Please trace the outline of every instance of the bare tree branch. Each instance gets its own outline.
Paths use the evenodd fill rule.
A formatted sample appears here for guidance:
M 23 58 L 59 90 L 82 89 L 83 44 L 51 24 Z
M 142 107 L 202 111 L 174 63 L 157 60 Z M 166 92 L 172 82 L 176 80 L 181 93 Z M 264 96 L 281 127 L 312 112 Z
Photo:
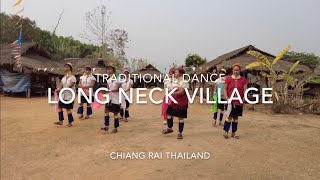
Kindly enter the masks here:
M 57 23 L 54 29 L 52 35 L 53 33 L 53 37 L 56 33 L 56 31 L 60 22 L 61 19 L 64 12 L 64 8 L 61 13 L 57 13 L 59 14 L 59 18 Z
M 125 49 L 127 48 L 126 45 L 128 41 L 128 33 L 124 30 L 118 29 L 114 29 L 116 30 L 111 29 L 111 12 L 106 9 L 107 6 L 101 5 L 90 11 L 85 14 L 85 23 L 86 21 L 85 28 L 86 28 L 82 34 L 81 32 L 81 37 L 89 41 L 90 43 L 98 45 L 100 48 L 99 54 L 101 54 L 102 58 L 106 60 L 106 59 L 110 60 L 115 60 L 118 67 L 123 67 L 124 65 L 129 63 L 126 57 Z

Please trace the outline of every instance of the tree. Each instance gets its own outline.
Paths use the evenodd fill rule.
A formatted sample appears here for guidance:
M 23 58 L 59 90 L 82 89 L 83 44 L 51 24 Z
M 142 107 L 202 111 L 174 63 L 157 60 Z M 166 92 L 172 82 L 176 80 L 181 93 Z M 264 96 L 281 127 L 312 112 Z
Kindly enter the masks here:
M 126 50 L 126 45 L 128 42 L 128 33 L 124 30 L 119 29 L 115 29 L 111 31 L 110 38 L 110 46 L 113 50 L 113 54 L 119 61 L 120 66 L 122 66 L 122 67 L 126 64 L 128 64 L 128 58 L 127 60 L 126 55 L 125 48 Z
M 79 42 L 75 41 L 72 37 L 55 37 L 54 35 L 53 40 L 54 47 L 56 52 L 54 58 L 59 60 L 67 58 L 75 58 L 80 57 L 80 46 Z
M 285 85 L 284 85 L 282 90 L 283 94 L 282 95 L 284 104 L 288 104 L 289 100 L 288 94 L 288 90 L 289 86 L 294 86 L 294 77 L 293 72 L 295 68 L 300 62 L 301 61 L 299 61 L 295 62 L 288 70 L 282 70 L 284 79 L 285 81 Z
M 131 70 L 132 72 L 137 71 L 141 69 L 146 67 L 147 65 L 151 64 L 147 59 L 139 58 L 135 58 L 131 60 Z
M 36 37 L 35 41 L 40 43 L 48 52 L 50 52 L 54 60 L 61 60 L 65 58 L 83 58 L 95 54 L 95 52 L 99 50 L 97 46 L 85 44 L 77 40 L 73 39 L 73 37 L 66 37 L 53 35 L 48 31 L 40 30 L 42 31 L 39 31 Z M 91 58 L 99 58 L 99 56 L 94 56 Z
M 276 85 L 276 81 L 278 76 L 277 72 L 274 69 L 274 64 L 276 64 L 284 55 L 291 47 L 292 46 L 289 46 L 283 50 L 273 61 L 272 64 L 266 56 L 257 51 L 248 51 L 247 53 L 253 56 L 258 58 L 261 61 L 257 61 L 250 64 L 245 67 L 248 69 L 256 67 L 265 67 L 269 70 L 269 74 L 265 72 L 264 73 L 262 70 L 261 75 L 268 78 L 269 80 L 269 84 L 272 89 L 272 96 L 274 100 L 274 101 L 278 102 L 280 101 L 277 92 L 278 89 Z
M 110 20 L 111 14 L 111 12 L 107 12 L 106 7 L 107 6 L 102 5 L 97 7 L 91 11 L 86 12 L 85 17 L 86 24 L 85 26 L 86 28 L 84 32 L 84 33 L 80 35 L 85 39 L 89 41 L 89 43 L 95 44 L 99 46 L 101 48 L 102 58 L 106 59 L 108 47 L 108 38 L 110 33 L 110 29 L 109 29 L 111 18 Z
M 188 67 L 198 67 L 202 65 L 207 62 L 207 60 L 202 58 L 197 54 L 188 54 L 187 58 L 185 60 L 185 66 Z
M 266 67 L 269 71 L 268 73 L 264 72 L 261 72 L 261 75 L 268 78 L 272 89 L 272 96 L 275 102 L 276 102 L 281 105 L 287 105 L 289 102 L 288 91 L 289 85 L 293 86 L 295 76 L 294 76 L 293 72 L 295 68 L 300 62 L 301 61 L 297 61 L 287 70 L 283 70 L 280 72 L 276 72 L 274 68 L 274 65 L 288 52 L 291 47 L 292 46 L 289 46 L 282 51 L 281 51 L 275 59 L 274 59 L 271 63 L 267 57 L 259 52 L 255 51 L 248 51 L 247 53 L 257 58 L 261 61 L 257 61 L 250 64 L 246 66 L 247 69 L 255 67 Z M 279 75 L 283 76 L 285 83 L 283 87 L 279 86 L 276 85 L 276 82 Z M 302 81 L 303 83 L 307 82 L 307 79 Z M 278 91 L 282 95 L 280 96 L 278 95 Z M 301 87 L 301 85 L 300 85 L 295 88 L 300 87 Z M 294 92 L 296 91 L 295 89 Z
M 39 30 L 40 30 L 37 26 L 35 21 L 30 20 L 29 18 L 25 18 L 17 24 L 18 20 L 19 22 L 20 17 L 16 15 L 8 15 L 4 13 L 0 13 L 1 25 L 1 43 L 11 43 L 17 40 L 20 33 L 19 28 L 20 30 L 19 25 L 22 23 L 23 30 L 22 33 L 23 42 L 29 42 L 35 39 Z
M 64 9 L 61 13 L 57 13 L 59 14 L 59 18 L 57 23 L 53 30 L 52 34 L 53 36 L 56 35 L 56 31 L 60 23 L 62 16 L 64 12 Z
M 122 67 L 126 64 L 128 64 L 128 60 L 127 60 L 125 51 L 126 45 L 128 41 L 128 34 L 125 30 L 117 29 L 111 29 L 111 12 L 107 10 L 105 5 L 101 5 L 90 11 L 85 14 L 86 28 L 85 32 L 81 36 L 90 42 L 90 43 L 98 45 L 100 49 L 99 53 L 101 53 L 101 56 L 104 60 L 113 61 L 114 64 L 117 64 L 118 68 Z
M 46 50 L 51 54 L 54 60 L 61 60 L 65 58 L 83 58 L 89 56 L 93 54 L 95 55 L 99 51 L 98 46 L 93 45 L 85 44 L 77 40 L 75 40 L 71 37 L 56 36 L 55 34 L 45 30 L 40 29 L 36 24 L 36 22 L 27 18 L 23 18 L 23 23 L 22 34 L 23 42 L 38 42 Z M 18 39 L 19 33 L 17 22 L 18 22 L 20 17 L 15 15 L 8 15 L 4 13 L 1 13 L 0 16 L 2 24 L 1 25 L 1 43 L 11 43 Z
M 292 52 L 288 52 L 284 55 L 284 59 L 293 62 L 299 61 L 302 63 L 300 64 L 306 65 L 313 69 L 320 65 L 320 57 L 315 55 L 314 53 L 302 53 L 291 51 Z

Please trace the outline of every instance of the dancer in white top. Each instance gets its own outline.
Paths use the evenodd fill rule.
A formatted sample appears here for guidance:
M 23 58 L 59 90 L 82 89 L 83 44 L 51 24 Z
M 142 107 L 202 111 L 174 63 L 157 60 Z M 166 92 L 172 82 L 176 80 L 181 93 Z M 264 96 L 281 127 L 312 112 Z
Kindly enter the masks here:
M 105 127 L 101 128 L 101 130 L 106 131 L 110 130 L 109 129 L 109 121 L 110 117 L 109 116 L 109 112 L 113 113 L 114 115 L 114 128 L 112 131 L 112 133 L 116 133 L 118 132 L 119 122 L 120 105 L 119 98 L 119 89 L 121 86 L 121 82 L 119 78 L 115 73 L 116 70 L 114 66 L 113 65 L 109 65 L 108 67 L 107 65 L 107 72 L 109 76 L 109 78 L 107 81 L 107 87 L 109 90 L 110 101 L 105 107 L 105 114 L 104 119 L 105 123 Z
M 64 88 L 71 88 L 74 93 L 75 91 L 76 78 L 72 73 L 73 68 L 71 63 L 67 63 L 64 65 L 65 73 L 65 74 L 61 81 L 59 87 L 54 91 L 59 94 L 60 91 Z M 74 101 L 71 101 L 73 102 L 67 104 L 62 102 L 63 101 L 59 100 L 59 106 L 58 111 L 59 121 L 58 121 L 53 124 L 59 125 L 63 125 L 63 122 L 64 118 L 62 109 L 66 109 L 68 116 L 68 127 L 72 127 L 73 126 L 72 123 L 74 120 L 71 110 L 73 109 Z M 63 92 L 62 96 L 63 100 L 68 101 L 70 101 L 72 97 L 72 93 L 69 91 L 67 90 Z
M 96 80 L 96 79 L 92 74 L 92 69 L 90 66 L 86 66 L 84 69 L 84 73 L 80 78 L 79 87 L 84 91 L 87 96 L 89 95 L 89 89 L 92 89 L 95 84 Z M 84 119 L 89 119 L 89 115 L 92 115 L 92 110 L 91 105 L 86 99 L 84 96 L 81 96 L 81 101 L 78 108 L 78 112 L 76 113 L 80 114 L 79 119 L 83 119 L 84 116 L 83 115 L 84 109 L 83 104 L 85 103 L 87 104 L 87 108 L 86 115 Z M 94 98 L 92 97 L 91 97 L 93 102 Z M 93 93 L 93 90 L 92 91 Z

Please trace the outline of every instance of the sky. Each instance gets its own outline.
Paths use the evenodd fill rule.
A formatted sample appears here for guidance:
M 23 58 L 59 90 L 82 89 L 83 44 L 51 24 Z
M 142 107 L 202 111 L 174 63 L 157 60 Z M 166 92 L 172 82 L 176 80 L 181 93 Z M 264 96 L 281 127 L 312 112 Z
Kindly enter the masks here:
M 24 15 L 35 21 L 40 28 L 52 31 L 59 17 L 58 13 L 65 10 L 57 31 L 57 35 L 72 36 L 77 40 L 86 41 L 79 36 L 85 30 L 85 22 L 84 17 L 85 13 L 102 4 L 107 6 L 108 10 L 112 12 L 111 19 L 111 28 L 119 28 L 128 31 L 130 41 L 126 52 L 128 58 L 146 58 L 162 71 L 174 62 L 179 65 L 183 64 L 185 59 L 189 53 L 196 53 L 210 61 L 223 54 L 250 44 L 254 45 L 258 48 L 275 55 L 290 44 L 293 51 L 314 53 L 320 56 L 320 0 L 314 0 L 189 0 L 23 0 L 19 7 L 11 7 L 18 0 L 1 0 L 1 12 L 13 14 L 19 11 L 21 7 L 25 8 Z

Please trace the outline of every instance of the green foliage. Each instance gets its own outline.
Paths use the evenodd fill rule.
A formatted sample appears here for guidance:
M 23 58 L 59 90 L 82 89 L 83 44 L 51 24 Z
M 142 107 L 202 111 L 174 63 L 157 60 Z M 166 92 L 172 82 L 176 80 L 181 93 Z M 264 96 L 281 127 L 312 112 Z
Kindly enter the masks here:
M 16 24 L 20 18 L 19 16 L 15 15 L 8 15 L 2 12 L 1 14 L 0 12 L 1 26 L 1 43 L 11 43 L 15 41 L 18 37 L 20 33 L 19 29 L 19 25 L 16 25 Z M 39 30 L 39 29 L 36 25 L 35 21 L 33 21 L 28 18 L 24 18 L 23 23 L 23 29 L 22 33 L 23 39 L 24 42 L 31 41 L 35 38 Z
M 284 59 L 288 61 L 293 62 L 299 61 L 302 63 L 300 64 L 306 65 L 313 69 L 320 65 L 320 57 L 315 55 L 316 54 L 310 53 L 302 53 L 291 51 L 292 52 L 288 52 L 284 55 Z
M 291 46 L 286 47 L 288 48 L 283 49 L 275 59 L 274 59 L 271 64 L 270 62 L 266 56 L 256 51 L 248 51 L 247 53 L 257 58 L 261 61 L 258 61 L 254 62 L 246 66 L 247 69 L 255 67 L 264 67 L 268 68 L 269 72 L 269 75 L 265 72 L 261 72 L 261 75 L 268 78 L 271 86 L 273 90 L 272 93 L 274 100 L 278 103 L 283 104 L 285 105 L 289 103 L 288 91 L 288 87 L 293 84 L 294 76 L 293 72 L 295 68 L 300 62 L 300 61 L 295 62 L 288 70 L 282 70 L 282 74 L 284 78 L 285 82 L 284 86 L 282 87 L 278 87 L 276 83 L 278 74 L 274 69 L 274 65 L 278 62 L 291 47 Z M 276 91 L 279 91 L 281 95 L 280 99 Z
M 129 41 L 128 34 L 129 33 L 124 30 L 119 29 L 115 29 L 111 31 L 110 37 L 110 41 L 109 46 L 112 50 L 113 54 L 118 60 L 119 61 L 118 64 L 123 67 L 125 65 L 129 63 L 128 59 L 126 58 L 126 54 L 125 49 L 126 51 L 126 45 L 128 42 Z
M 75 40 L 71 37 L 53 36 L 52 36 L 49 43 L 51 44 L 48 46 L 53 46 L 53 57 L 58 60 L 66 58 L 83 58 L 87 56 L 92 54 L 95 51 L 97 51 L 98 47 L 96 46 L 85 44 L 84 44 L 77 40 Z
M 316 76 L 312 78 L 309 82 L 309 83 L 314 84 L 320 84 L 320 76 Z
M 42 30 L 38 27 L 37 28 L 36 22 L 31 20 L 27 18 L 23 18 L 23 27 L 22 36 L 23 42 L 38 42 L 45 49 L 51 54 L 54 60 L 61 60 L 65 58 L 83 58 L 96 53 L 100 48 L 97 46 L 86 44 L 72 38 L 73 37 L 68 37 L 58 36 L 54 35 L 48 31 Z M 19 33 L 19 29 L 17 29 L 18 25 L 15 24 L 19 21 L 19 16 L 13 16 L 2 13 L 1 12 L 0 16 L 2 24 L 1 27 L 1 43 L 11 43 L 18 39 Z
M 255 51 L 248 51 L 247 54 L 249 54 L 255 57 L 256 57 L 261 60 L 261 62 L 257 62 L 256 64 L 256 62 L 251 64 L 250 67 L 248 64 L 247 68 L 257 67 L 258 66 L 263 66 L 263 65 L 268 67 L 269 68 L 271 64 L 268 58 L 259 52 Z
M 261 62 L 254 62 L 246 66 L 247 69 L 255 67 L 267 66 L 265 63 Z
M 290 50 L 291 46 L 289 45 L 288 47 L 282 50 L 274 60 L 272 63 L 272 64 L 276 64 L 280 59 L 282 59 L 283 56 Z
M 120 29 L 113 29 L 109 26 L 111 26 L 111 12 L 107 10 L 106 5 L 100 5 L 95 8 L 85 13 L 85 28 L 81 36 L 81 37 L 85 39 L 91 43 L 98 45 L 100 48 L 98 52 L 99 56 L 100 56 L 104 59 L 113 58 L 118 67 L 122 67 L 129 64 L 129 62 L 126 56 L 126 51 L 125 53 L 127 43 L 129 42 L 128 33 L 127 31 Z
M 204 57 L 204 59 L 199 56 L 198 54 L 189 54 L 185 60 L 185 66 L 188 67 L 192 67 L 190 66 L 197 67 L 198 67 L 206 63 L 207 61 Z
M 261 71 L 260 74 L 265 77 L 270 78 L 271 76 L 265 72 Z

